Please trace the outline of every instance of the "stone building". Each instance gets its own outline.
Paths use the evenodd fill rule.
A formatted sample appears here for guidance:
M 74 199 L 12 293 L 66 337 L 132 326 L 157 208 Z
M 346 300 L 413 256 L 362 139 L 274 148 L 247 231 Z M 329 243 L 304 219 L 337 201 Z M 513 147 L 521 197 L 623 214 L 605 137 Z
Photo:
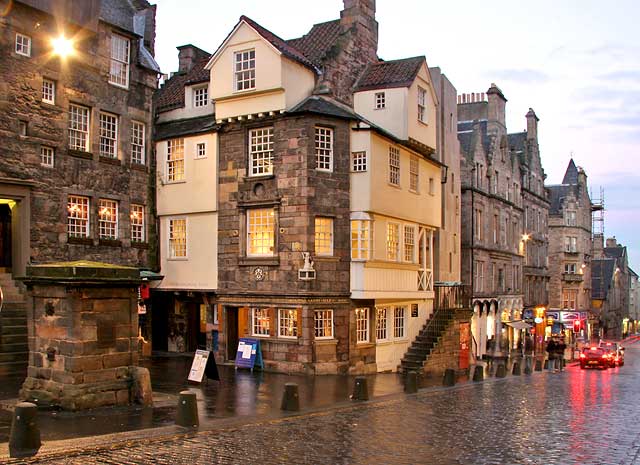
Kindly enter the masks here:
M 462 272 L 463 282 L 472 286 L 473 306 L 472 332 L 475 342 L 474 347 L 475 355 L 479 357 L 488 352 L 505 353 L 517 347 L 522 335 L 521 330 L 527 326 L 523 325 L 523 287 L 522 283 L 523 261 L 521 242 L 524 220 L 524 202 L 522 188 L 522 169 L 519 155 L 510 150 L 505 119 L 506 99 L 498 87 L 493 83 L 485 94 L 464 94 L 458 98 L 458 136 L 461 148 L 462 236 Z
M 592 285 L 592 214 L 593 204 L 589 196 L 586 173 L 570 160 L 561 185 L 547 185 L 551 204 L 549 214 L 549 271 L 550 271 L 548 316 L 552 316 L 558 322 L 571 328 L 574 320 L 578 317 L 583 321 L 587 337 L 593 335 L 597 330 L 597 311 L 589 315 L 592 310 L 591 299 Z
M 153 189 L 150 173 L 151 98 L 156 86 L 159 69 L 153 58 L 155 31 L 155 8 L 144 0 L 96 0 L 77 2 L 23 0 L 5 3 L 6 13 L 0 17 L 0 128 L 0 219 L 1 229 L 0 266 L 5 273 L 1 278 L 2 285 L 12 289 L 11 299 L 21 300 L 12 283 L 13 277 L 24 275 L 27 264 L 85 259 L 139 267 L 154 266 Z M 12 350 L 21 352 L 25 344 L 17 341 L 18 328 L 13 329 Z M 4 351 L 12 344 L 2 344 Z

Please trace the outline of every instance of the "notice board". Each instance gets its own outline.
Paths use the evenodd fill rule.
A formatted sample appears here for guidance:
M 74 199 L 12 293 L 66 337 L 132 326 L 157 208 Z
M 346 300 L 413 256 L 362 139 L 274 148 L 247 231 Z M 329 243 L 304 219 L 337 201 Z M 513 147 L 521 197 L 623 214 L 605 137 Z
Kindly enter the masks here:
M 210 351 L 202 350 L 197 350 L 195 354 L 189 374 L 188 381 L 199 383 L 201 383 L 205 373 L 209 379 L 220 380 L 215 359 L 215 358 Z
M 240 338 L 235 360 L 235 368 L 248 368 L 252 370 L 256 365 L 263 369 L 264 367 L 259 339 L 247 338 Z

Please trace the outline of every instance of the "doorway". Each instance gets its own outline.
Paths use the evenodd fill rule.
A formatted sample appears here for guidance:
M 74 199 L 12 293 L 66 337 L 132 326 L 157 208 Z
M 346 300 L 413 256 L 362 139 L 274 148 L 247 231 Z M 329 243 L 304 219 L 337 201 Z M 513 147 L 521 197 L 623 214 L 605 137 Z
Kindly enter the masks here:
M 239 342 L 238 329 L 238 308 L 234 307 L 226 307 L 226 326 L 227 348 L 227 360 L 235 360 L 236 355 Z
M 5 203 L 0 204 L 0 268 L 5 268 L 10 270 L 12 266 L 12 237 L 11 233 L 12 223 L 12 212 L 9 204 Z

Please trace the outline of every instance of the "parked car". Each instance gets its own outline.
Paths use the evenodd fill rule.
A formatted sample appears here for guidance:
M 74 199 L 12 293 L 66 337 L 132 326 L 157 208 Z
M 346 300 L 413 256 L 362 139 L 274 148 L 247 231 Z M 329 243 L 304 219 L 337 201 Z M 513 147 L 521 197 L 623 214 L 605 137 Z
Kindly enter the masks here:
M 580 361 L 580 369 L 591 368 L 597 368 L 607 369 L 611 363 L 611 354 L 609 350 L 595 346 L 590 347 L 585 347 L 582 351 L 579 357 Z
M 618 342 L 612 341 L 605 341 L 601 340 L 598 347 L 604 348 L 611 351 L 611 360 L 610 362 L 612 367 L 624 365 L 624 349 Z

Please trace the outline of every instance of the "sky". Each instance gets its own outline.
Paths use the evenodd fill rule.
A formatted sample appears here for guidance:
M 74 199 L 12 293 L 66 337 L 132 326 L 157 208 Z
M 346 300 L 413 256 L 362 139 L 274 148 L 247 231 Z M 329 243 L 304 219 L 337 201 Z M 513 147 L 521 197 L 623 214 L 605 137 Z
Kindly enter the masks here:
M 539 0 L 535 1 L 511 0 L 453 0 L 436 2 L 421 0 L 376 0 L 376 18 L 379 24 L 379 57 L 385 60 L 425 55 L 429 66 L 439 66 L 460 93 L 484 92 L 495 82 L 507 98 L 507 128 L 510 133 L 526 130 L 525 114 L 531 106 L 540 119 L 538 128 L 540 149 L 548 184 L 560 184 L 571 156 L 586 171 L 593 198 L 599 198 L 603 188 L 605 208 L 605 237 L 613 236 L 628 249 L 631 265 L 640 275 L 640 167 L 634 163 L 639 158 L 640 136 L 640 34 L 638 30 L 640 3 L 636 0 Z M 220 0 L 157 0 L 156 58 L 165 74 L 178 69 L 176 46 L 191 43 L 209 52 L 215 51 L 243 13 L 285 40 L 301 36 L 314 24 L 336 19 L 343 8 L 343 0 L 245 0 L 233 2 Z

